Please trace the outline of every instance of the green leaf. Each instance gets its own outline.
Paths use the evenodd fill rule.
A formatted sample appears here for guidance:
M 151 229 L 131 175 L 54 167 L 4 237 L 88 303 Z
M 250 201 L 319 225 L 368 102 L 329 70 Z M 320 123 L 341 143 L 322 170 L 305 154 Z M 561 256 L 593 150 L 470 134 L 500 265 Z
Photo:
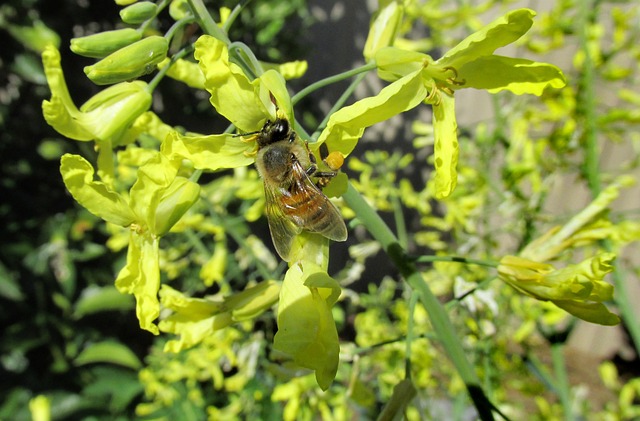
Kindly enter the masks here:
M 505 46 L 517 40 L 529 30 L 533 23 L 533 18 L 536 13 L 532 10 L 523 8 L 510 12 L 487 25 L 480 30 L 470 35 L 449 51 L 441 58 L 436 61 L 441 66 L 450 66 L 458 69 L 463 65 L 480 57 L 491 55 L 497 48 Z
M 388 119 L 396 115 L 413 108 L 418 105 L 424 100 L 428 93 L 421 76 L 421 68 L 405 76 L 382 89 L 378 95 L 362 99 L 351 105 L 343 108 L 331 115 L 326 127 L 319 136 L 318 143 L 326 142 L 330 152 L 338 151 L 347 156 L 354 148 L 357 142 L 362 135 L 365 128 Z
M 93 286 L 85 289 L 82 293 L 79 299 L 75 302 L 74 317 L 81 318 L 87 315 L 105 311 L 124 310 L 128 310 L 135 307 L 135 301 L 129 296 L 121 293 L 115 287 L 111 286 L 99 287 Z
M 137 218 L 124 198 L 110 189 L 102 182 L 93 180 L 94 174 L 94 170 L 90 163 L 80 156 L 69 154 L 65 154 L 61 159 L 61 165 L 60 169 L 65 185 L 76 201 L 92 213 L 106 221 L 125 227 L 130 226 Z
M 3 262 L 0 262 L 0 297 L 13 301 L 21 301 L 24 299 L 24 295 L 21 290 L 20 285 L 17 274 L 11 273 L 7 268 Z
M 12 36 L 26 47 L 39 53 L 44 51 L 48 46 L 52 46 L 58 48 L 60 44 L 60 37 L 56 32 L 49 28 L 40 20 L 35 21 L 31 27 L 13 25 L 4 23 L 5 15 L 0 23 L 0 27 L 4 27 Z
M 112 341 L 104 341 L 88 346 L 74 359 L 75 365 L 80 366 L 95 363 L 106 363 L 115 364 L 130 368 L 134 370 L 138 370 L 142 367 L 142 363 L 132 351 L 126 346 L 118 342 Z
M 455 113 L 455 104 L 454 97 L 442 92 L 439 102 L 433 105 L 433 121 L 435 142 L 434 147 L 435 180 L 436 198 L 440 199 L 448 197 L 455 188 L 457 183 L 457 167 L 459 148 L 457 137 L 457 125 Z
M 458 77 L 465 82 L 464 86 L 479 89 L 485 89 L 493 93 L 503 90 L 508 90 L 516 94 L 528 94 L 541 95 L 544 89 L 549 86 L 555 88 L 562 88 L 566 83 L 563 73 L 555 66 L 545 63 L 534 62 L 529 60 L 492 55 L 492 56 L 481 57 L 473 61 L 464 64 L 458 70 Z
M 407 407 L 411 402 L 417 393 L 415 386 L 410 379 L 405 379 L 394 386 L 392 396 L 383 409 L 377 420 L 391 420 L 400 419 L 405 412 Z
M 317 266 L 305 262 L 295 264 L 289 268 L 282 285 L 278 310 L 278 331 L 274 338 L 274 348 L 293 357 L 296 364 L 315 371 L 317 384 L 324 390 L 328 389 L 336 374 L 338 365 L 339 349 L 337 330 L 332 316 L 330 300 L 334 298 L 333 288 L 324 288 L 325 283 L 331 283 L 327 280 L 328 275 L 323 276 Z M 321 288 L 305 286 L 310 274 L 315 274 L 309 283 L 316 284 L 324 284 Z M 311 273 L 303 272 L 302 264 Z

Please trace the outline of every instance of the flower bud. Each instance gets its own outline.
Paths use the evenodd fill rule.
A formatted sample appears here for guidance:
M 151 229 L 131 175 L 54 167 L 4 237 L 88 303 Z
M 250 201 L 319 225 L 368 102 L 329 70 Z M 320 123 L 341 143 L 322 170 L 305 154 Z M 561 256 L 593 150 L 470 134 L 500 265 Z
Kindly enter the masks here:
M 141 39 L 141 33 L 131 28 L 122 29 L 102 32 L 82 37 L 71 39 L 70 50 L 81 56 L 95 58 L 103 58 L 116 51 Z
M 99 85 L 112 84 L 137 78 L 154 70 L 156 65 L 166 57 L 168 50 L 168 40 L 160 36 L 150 36 L 118 50 L 104 58 L 95 64 L 84 68 L 85 74 L 95 83 Z
M 393 0 L 386 6 L 378 11 L 375 18 L 372 23 L 370 29 L 363 52 L 365 59 L 371 60 L 379 49 L 393 45 L 393 43 L 397 35 L 398 29 L 402 21 L 403 13 L 403 7 Z
M 147 20 L 151 18 L 155 15 L 157 10 L 157 6 L 155 3 L 148 1 L 142 1 L 131 5 L 125 8 L 120 11 L 120 16 L 123 22 L 134 25 L 142 23 Z

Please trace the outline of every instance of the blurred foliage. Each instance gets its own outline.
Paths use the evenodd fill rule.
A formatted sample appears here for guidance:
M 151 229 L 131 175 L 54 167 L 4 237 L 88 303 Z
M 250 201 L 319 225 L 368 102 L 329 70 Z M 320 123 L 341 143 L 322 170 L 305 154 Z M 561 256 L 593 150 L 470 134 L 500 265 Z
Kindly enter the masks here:
M 0 5 L 0 32 L 6 40 L 0 53 L 0 154 L 2 158 L 0 222 L 5 228 L 5 240 L 0 248 L 0 313 L 4 326 L 0 348 L 0 419 L 22 420 L 51 414 L 52 419 L 375 419 L 385 406 L 398 402 L 409 378 L 416 397 L 401 406 L 407 419 L 469 419 L 475 414 L 459 375 L 445 356 L 427 313 L 396 269 L 388 266 L 380 246 L 363 231 L 353 210 L 339 202 L 352 236 L 347 245 L 336 245 L 330 268 L 343 293 L 331 311 L 340 341 L 340 364 L 333 384 L 323 393 L 311 371 L 295 365 L 272 346 L 277 329 L 274 311 L 254 312 L 246 319 L 222 310 L 211 318 L 211 332 L 179 353 L 164 352 L 171 338 L 150 335 L 138 328 L 133 297 L 119 293 L 112 283 L 125 263 L 131 231 L 103 222 L 72 202 L 59 175 L 59 158 L 66 152 L 79 153 L 94 162 L 104 162 L 89 143 L 64 140 L 41 117 L 40 103 L 50 96 L 39 55 L 46 44 L 58 45 L 73 98 L 88 98 L 100 91 L 81 71 L 95 61 L 72 56 L 66 46 L 71 38 L 118 28 L 119 7 L 109 2 L 85 4 L 31 0 Z M 596 1 L 588 11 L 580 1 L 562 0 L 539 12 L 532 30 L 518 42 L 516 56 L 552 61 L 549 57 L 572 57 L 563 69 L 569 84 L 563 89 L 546 89 L 540 98 L 500 93 L 489 99 L 493 119 L 459 127 L 457 186 L 449 198 L 438 200 L 429 168 L 433 168 L 434 126 L 426 120 L 405 123 L 414 135 L 412 146 L 399 135 L 391 149 L 371 143 L 346 161 L 344 171 L 395 231 L 401 244 L 414 256 L 425 281 L 445 305 L 466 352 L 494 403 L 511 419 L 632 419 L 640 417 L 638 351 L 590 363 L 600 378 L 589 384 L 578 378 L 565 385 L 552 348 L 565 343 L 576 321 L 550 302 L 537 301 L 496 280 L 495 268 L 445 260 L 448 255 L 488 262 L 525 250 L 554 226 L 567 224 L 592 200 L 572 199 L 561 215 L 551 212 L 556 185 L 566 179 L 593 196 L 638 168 L 638 47 L 640 7 L 631 1 Z M 201 198 L 159 243 L 158 259 L 162 282 L 181 292 L 183 302 L 199 305 L 192 297 L 204 297 L 222 307 L 229 297 L 264 280 L 283 280 L 286 268 L 272 252 L 263 213 L 262 183 L 252 166 L 202 174 Z M 154 90 L 154 115 L 144 114 L 151 131 L 114 151 L 120 191 L 129 191 L 148 150 L 158 149 L 167 125 L 192 132 L 222 132 L 229 123 L 212 112 L 207 93 L 167 79 Z M 512 1 L 474 1 L 453 7 L 449 1 L 407 1 L 393 46 L 438 55 L 491 20 L 485 17 L 504 13 Z M 227 33 L 232 40 L 245 42 L 260 59 L 276 62 L 305 58 L 306 33 L 312 21 L 306 1 L 250 1 Z M 604 250 L 603 239 L 616 254 L 638 237 L 637 208 L 613 212 L 606 202 L 553 262 L 566 267 Z M 628 151 L 607 168 L 589 166 L 595 158 L 623 144 Z M 162 13 L 145 31 L 162 34 L 176 21 Z M 630 282 L 637 282 L 636 262 L 621 259 L 621 270 Z M 222 20 L 237 2 L 215 4 L 214 20 Z M 199 29 L 186 24 L 180 37 L 192 43 Z M 172 1 L 170 14 L 177 17 L 187 1 Z M 181 169 L 188 178 L 194 168 Z

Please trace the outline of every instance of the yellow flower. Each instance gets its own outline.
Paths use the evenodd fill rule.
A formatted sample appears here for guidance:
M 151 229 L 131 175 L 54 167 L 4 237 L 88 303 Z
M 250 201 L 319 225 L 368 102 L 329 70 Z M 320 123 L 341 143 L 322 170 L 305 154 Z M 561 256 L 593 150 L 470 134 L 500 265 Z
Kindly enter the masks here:
M 498 267 L 499 277 L 519 291 L 542 301 L 549 301 L 573 315 L 589 322 L 607 325 L 614 325 L 620 322 L 619 317 L 610 312 L 603 303 L 613 298 L 613 286 L 603 280 L 604 276 L 613 270 L 612 263 L 616 256 L 611 253 L 603 253 L 574 265 L 569 265 L 564 268 L 556 269 L 553 265 L 546 263 L 541 263 L 515 256 L 506 256 L 502 258 Z

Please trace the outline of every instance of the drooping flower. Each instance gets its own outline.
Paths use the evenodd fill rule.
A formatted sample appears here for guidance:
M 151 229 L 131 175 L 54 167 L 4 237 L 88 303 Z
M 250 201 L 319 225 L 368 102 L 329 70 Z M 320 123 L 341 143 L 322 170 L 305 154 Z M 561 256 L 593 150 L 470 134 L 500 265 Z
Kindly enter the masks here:
M 136 299 L 136 311 L 141 327 L 157 335 L 159 330 L 153 322 L 159 315 L 158 291 L 160 286 L 159 257 L 159 241 L 194 203 L 198 199 L 200 189 L 198 184 L 177 175 L 177 167 L 173 166 L 162 154 L 157 153 L 138 169 L 138 178 L 127 196 L 114 191 L 104 182 L 94 180 L 94 169 L 88 161 L 78 155 L 66 154 L 62 157 L 60 169 L 65 185 L 76 201 L 92 213 L 108 222 L 130 229 L 126 265 L 119 273 L 115 282 L 117 288 L 122 292 L 134 295 Z
M 539 300 L 549 301 L 573 315 L 589 322 L 612 326 L 620 322 L 619 317 L 608 310 L 604 303 L 613 299 L 613 286 L 604 281 L 604 276 L 613 270 L 614 253 L 602 253 L 576 264 L 570 264 L 563 268 L 557 268 L 548 262 L 555 260 L 565 251 L 574 247 L 592 245 L 611 236 L 617 235 L 618 231 L 609 227 L 603 231 L 598 223 L 599 217 L 618 196 L 621 189 L 635 183 L 631 177 L 621 177 L 606 188 L 587 206 L 562 226 L 553 228 L 527 245 L 518 256 L 506 256 L 501 259 L 498 268 L 499 277 L 519 291 Z
M 569 265 L 558 270 L 551 264 L 538 262 L 515 256 L 506 256 L 501 259 L 498 269 L 499 277 L 520 292 L 542 301 L 549 301 L 573 315 L 581 319 L 594 323 L 606 325 L 614 325 L 620 322 L 619 317 L 609 311 L 603 303 L 613 299 L 613 286 L 604 281 L 604 276 L 614 270 L 612 265 L 615 255 L 611 253 L 604 253 L 591 258 L 587 259 L 576 265 Z

